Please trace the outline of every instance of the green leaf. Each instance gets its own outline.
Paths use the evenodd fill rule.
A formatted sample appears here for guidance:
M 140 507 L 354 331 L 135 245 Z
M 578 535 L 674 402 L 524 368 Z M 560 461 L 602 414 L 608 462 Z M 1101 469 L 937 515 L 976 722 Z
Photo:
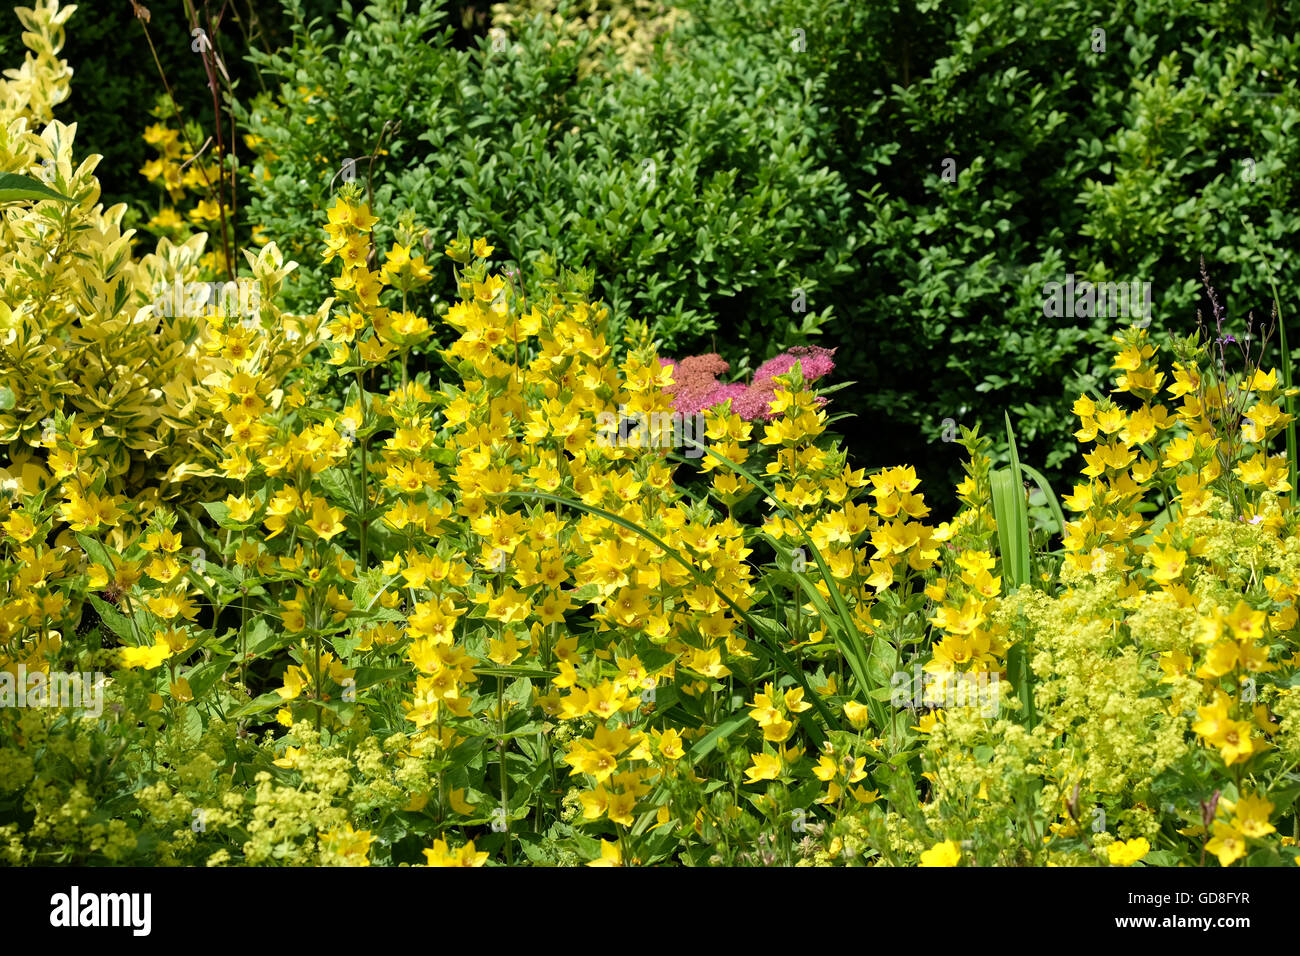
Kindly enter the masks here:
M 199 537 L 212 555 L 220 554 L 223 549 L 220 540 L 213 534 L 211 530 L 186 509 L 180 509 L 179 513 Z M 228 506 L 221 504 L 212 507 L 220 506 L 223 518 L 228 511 Z M 212 513 L 208 504 L 202 506 Z
M 131 626 L 129 618 L 122 614 L 112 605 L 95 595 L 87 595 L 98 613 L 102 622 L 119 638 L 131 646 L 135 646 L 135 639 Z
M 1170 867 L 1177 866 L 1180 861 L 1179 856 L 1171 851 L 1163 850 L 1156 850 L 1149 853 L 1143 858 L 1142 862 L 1143 866 L 1161 866 Z
M 0 173 L 0 202 L 13 202 L 55 200 L 67 202 L 74 202 L 72 198 L 57 192 L 35 179 L 15 173 Z
M 1022 463 L 1020 467 L 1022 471 L 1029 475 L 1038 485 L 1043 492 L 1053 516 L 1058 524 L 1058 533 L 1064 535 L 1066 522 L 1061 505 L 1050 484 L 1041 472 Z
M 346 505 L 349 511 L 357 514 L 362 510 L 360 500 L 359 488 L 350 475 L 346 475 L 337 469 L 331 468 L 321 472 L 317 477 L 322 486 L 333 500 Z
M 511 665 L 507 666 L 477 667 L 472 669 L 474 674 L 481 676 L 548 679 L 558 676 L 558 672 L 550 671 L 543 669 L 523 666 Z
M 1013 591 L 1027 583 L 1031 579 L 1030 564 L 1029 523 L 1023 484 L 1023 478 L 1009 418 L 1006 414 L 1006 425 L 1011 463 L 1009 469 L 999 469 L 990 474 L 994 515 L 997 526 L 998 541 L 1003 563 L 1004 585 L 1008 592 Z
M 227 720 L 233 720 L 263 713 L 286 702 L 277 693 L 272 691 L 261 695 L 253 700 L 229 713 Z
M 1007 669 L 1008 677 L 1016 690 L 1023 706 L 1023 716 L 1026 726 L 1031 728 L 1036 722 L 1036 713 L 1033 696 L 1033 680 L 1026 645 L 1022 639 L 1013 644 L 1007 651 Z
M 225 672 L 226 668 L 230 661 L 228 657 L 218 657 L 211 661 L 199 665 L 193 668 L 185 675 L 189 683 L 191 691 L 196 699 L 203 698 L 212 687 Z
M 409 668 L 393 668 L 363 667 L 357 669 L 354 678 L 356 682 L 356 689 L 361 690 L 392 679 L 410 674 Z
M 116 566 L 106 548 L 98 541 L 78 531 L 75 536 L 84 553 L 95 563 L 111 572 Z
M 719 740 L 730 735 L 752 719 L 746 713 L 720 725 L 697 742 L 688 755 L 692 766 L 696 764 L 715 749 Z
M 246 637 L 247 653 L 260 657 L 289 642 L 281 632 L 273 630 L 265 617 L 258 616 L 252 623 Z
M 1267 793 L 1268 798 L 1274 805 L 1274 815 L 1280 815 L 1286 812 L 1296 801 L 1300 794 L 1300 785 L 1273 790 L 1272 788 Z
M 229 506 L 222 502 L 214 502 L 208 503 L 206 502 L 201 505 L 208 513 L 211 518 L 220 526 L 224 526 L 226 520 L 229 512 Z

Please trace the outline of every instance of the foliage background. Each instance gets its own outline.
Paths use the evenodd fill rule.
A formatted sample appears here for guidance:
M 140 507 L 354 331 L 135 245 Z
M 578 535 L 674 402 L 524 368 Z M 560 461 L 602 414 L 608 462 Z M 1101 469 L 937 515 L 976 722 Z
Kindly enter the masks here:
M 444 356 L 464 387 L 440 380 L 436 397 L 419 384 L 372 403 L 365 372 L 427 335 L 426 319 L 406 310 L 425 265 L 410 260 L 421 230 L 400 222 L 402 182 L 388 187 L 394 220 L 384 271 L 402 297 L 401 313 L 360 288 L 372 216 L 335 205 L 326 257 L 346 262 L 330 339 L 337 347 L 283 395 L 277 387 L 306 345 L 290 346 L 279 281 L 291 268 L 268 242 L 253 268 L 268 303 L 245 323 L 228 314 L 207 323 L 209 341 L 199 347 L 196 329 L 144 327 L 155 273 L 192 274 L 205 237 L 135 262 L 118 234 L 123 205 L 105 212 L 92 174 L 97 158 L 73 167 L 72 130 L 51 122 L 39 135 L 27 132 L 24 97 L 5 87 L 7 168 L 29 170 L 48 157 L 50 184 L 78 198 L 5 209 L 0 313 L 26 382 L 77 392 L 78 425 L 9 388 L 5 402 L 25 413 L 18 443 L 44 450 L 54 481 L 30 460 L 4 477 L 3 666 L 111 666 L 155 672 L 112 685 L 115 750 L 98 729 L 81 737 L 48 708 L 4 708 L 0 750 L 0 857 L 14 862 L 446 862 L 448 808 L 472 840 L 455 851 L 478 862 L 520 844 L 532 862 L 642 863 L 671 858 L 679 837 L 658 827 L 630 833 L 610 826 L 641 830 L 632 817 L 651 780 L 672 767 L 659 825 L 676 820 L 688 843 L 684 863 L 754 862 L 754 848 L 828 785 L 818 804 L 838 804 L 815 834 L 756 854 L 767 862 L 857 857 L 865 845 L 891 863 L 1189 862 L 1213 853 L 1227 867 L 1289 823 L 1292 832 L 1252 851 L 1247 863 L 1273 865 L 1296 858 L 1296 535 L 1294 438 L 1289 461 L 1267 449 L 1293 417 L 1280 412 L 1297 391 L 1248 362 L 1230 375 L 1189 339 L 1174 350 L 1180 363 L 1173 387 L 1161 392 L 1155 349 L 1132 327 L 1122 338 L 1114 394 L 1128 393 L 1143 406 L 1131 414 L 1084 397 L 1075 402 L 1080 441 L 1098 443 L 1084 477 L 1098 478 L 1064 499 L 1082 518 L 1067 526 L 1059 565 L 1034 546 L 1017 465 L 993 471 L 985 454 L 992 442 L 963 427 L 961 444 L 971 453 L 961 499 L 967 507 L 939 527 L 905 520 L 930 514 L 911 466 L 865 475 L 823 433 L 817 398 L 793 379 L 780 418 L 754 443 L 750 425 L 735 415 L 716 416 L 708 433 L 728 470 L 712 473 L 709 493 L 725 508 L 716 510 L 683 490 L 658 460 L 658 451 L 597 441 L 578 418 L 625 402 L 666 409 L 665 376 L 646 335 L 625 356 L 604 345 L 605 309 L 588 307 L 581 288 L 547 285 L 548 257 L 522 261 L 533 302 L 498 293 L 517 278 L 488 275 L 486 239 L 450 254 L 462 264 L 460 292 L 474 303 L 441 317 L 464 333 Z M 813 175 L 841 190 L 853 186 L 878 227 L 909 220 L 920 235 L 978 243 L 1023 225 L 1025 236 L 1046 216 L 1013 191 L 1044 197 L 1075 195 L 1077 218 L 1061 233 L 1010 247 L 1021 259 L 980 259 L 1028 300 L 1027 328 L 1053 328 L 1039 321 L 1039 279 L 1079 266 L 1064 256 L 1098 256 L 1091 278 L 1121 277 L 1113 263 L 1160 271 L 1169 265 L 1133 236 L 1213 245 L 1246 278 L 1273 263 L 1222 219 L 1254 210 L 1255 192 L 1200 160 L 1201 126 L 1178 127 L 1184 106 L 1225 137 L 1240 118 L 1289 124 L 1283 105 L 1263 117 L 1236 105 L 1255 70 L 1267 82 L 1294 46 L 1222 47 L 1222 36 L 1197 34 L 1222 59 L 1222 76 L 1180 84 L 1172 58 L 1112 102 L 1114 130 L 1098 119 L 1100 150 L 1069 167 L 1074 183 L 1032 178 L 1034 192 L 1009 178 L 993 204 L 974 189 L 993 166 L 977 155 L 965 170 L 966 182 L 922 181 L 946 201 L 929 203 L 924 195 L 893 197 L 842 168 L 806 165 L 821 152 L 839 162 L 861 148 L 884 96 L 843 102 L 815 147 L 783 128 L 792 150 L 765 165 L 755 152 L 733 154 L 704 137 L 696 144 L 731 163 L 709 182 L 759 169 L 740 198 L 716 189 L 717 206 L 694 236 L 699 247 L 742 249 L 761 203 L 784 200 L 762 174 Z M 553 32 L 543 19 L 522 26 L 518 48 L 456 45 L 438 9 L 374 8 L 375 14 L 335 52 L 324 34 L 298 35 L 287 56 L 325 67 L 321 75 L 266 57 L 285 82 L 279 106 L 263 99 L 261 181 L 277 188 L 312 188 L 311 162 L 330 168 L 330 156 L 301 153 L 303 175 L 286 186 L 273 170 L 296 150 L 311 150 L 337 129 L 344 149 L 355 113 L 420 118 L 416 70 L 429 49 L 462 71 L 445 81 L 455 105 L 484 103 L 540 74 L 523 62 L 558 64 L 552 98 L 531 104 L 524 114 L 581 116 L 611 95 L 614 58 L 583 70 L 584 41 Z M 917 353 L 889 339 L 888 315 L 866 349 L 846 352 L 846 366 L 865 355 L 902 384 L 892 397 L 968 387 L 974 396 L 1049 383 L 1029 394 L 1046 403 L 1058 382 L 1032 350 L 1005 356 L 1007 327 L 971 325 L 984 300 L 970 293 L 962 322 L 947 322 L 966 337 Z M 910 40 L 898 23 L 891 52 L 900 50 L 899 116 L 913 116 L 918 143 L 932 115 L 958 130 L 966 115 L 949 117 L 942 78 L 980 70 L 1004 29 L 1008 46 L 1052 40 L 1042 24 L 984 17 L 958 37 L 954 52 L 913 82 Z M 911 718 L 923 702 L 895 700 L 891 675 L 899 675 L 907 650 L 935 666 L 1000 676 L 1016 684 L 1015 713 L 989 725 L 951 710 Z M 923 246 L 924 275 L 910 275 L 917 235 L 834 232 L 857 257 L 870 255 L 905 272 L 901 293 L 881 285 L 906 307 L 911 283 L 935 280 L 918 321 L 939 324 L 935 308 L 966 251 Z M 189 512 L 126 500 L 140 483 L 121 480 L 187 444 L 207 456 L 226 455 L 215 470 L 170 471 L 222 480 L 225 501 L 183 501 Z M 782 6 L 752 8 L 770 19 L 693 18 L 674 41 L 727 37 L 716 54 L 754 50 L 744 32 L 799 37 Z M 804 82 L 799 107 L 820 121 L 860 64 L 851 48 L 815 62 L 816 82 Z M 566 719 L 566 762 L 598 788 L 562 795 L 539 711 Z M 503 192 L 479 163 L 481 142 L 492 140 L 469 120 L 455 142 L 461 172 L 486 198 Z M 687 45 L 618 88 L 657 86 L 668 75 L 689 85 L 709 74 Z M 744 529 L 732 508 L 756 491 L 799 512 L 805 535 L 790 518 Z M 590 206 L 657 199 L 660 182 L 644 187 L 628 162 Z M 656 755 L 609 730 L 614 714 L 640 711 L 647 727 L 666 721 Z M 656 317 L 659 336 L 686 348 L 708 332 L 708 317 Z M 1264 155 L 1263 182 L 1284 210 L 1286 145 L 1275 130 L 1263 138 L 1283 156 Z M 1058 323 L 1063 352 L 1106 344 L 1104 323 Z M 759 314 L 758 332 L 727 350 L 751 352 L 795 333 L 788 321 Z M 230 723 L 275 712 L 288 733 L 258 745 Z M 506 493 L 585 513 L 488 511 L 485 499 Z M 486 449 L 506 416 L 527 419 L 528 442 L 503 444 L 504 461 Z M 1080 96 L 1063 99 L 1039 126 L 1074 137 Z M 880 279 L 836 267 L 819 290 L 844 295 Z M 816 316 L 835 319 L 825 330 L 848 341 L 862 302 Z M 599 607 L 566 617 L 560 585 L 571 571 L 578 596 Z M 728 115 L 719 86 L 681 121 Z M 1158 393 L 1181 397 L 1180 428 L 1149 407 Z M 441 702 L 453 699 L 465 742 L 443 736 Z M 378 81 L 370 53 L 412 48 Z M 67 80 L 47 36 L 42 63 L 52 87 Z M 808 745 L 831 745 L 815 764 L 800 746 L 772 751 L 805 731 Z M 1192 206 L 1168 207 L 1167 193 L 1203 182 Z M 172 437 L 150 433 L 157 416 L 203 415 L 203 421 L 170 422 Z M 801 220 L 779 220 L 770 241 L 799 241 Z M 1115 833 L 1082 824 L 1090 804 L 1115 820 Z M 488 827 L 490 806 L 537 827 Z M 805 541 L 814 550 L 820 582 L 789 545 Z M 533 679 L 553 677 L 564 697 L 534 696 Z M 768 282 L 808 276 L 779 259 Z M 1179 493 L 1150 527 L 1137 514 Z M 979 371 L 954 387 L 942 376 L 960 365 Z M 882 402 L 876 383 L 859 387 L 858 405 Z M 778 48 L 754 78 L 783 74 Z M 921 148 L 900 138 L 878 164 Z M 292 340 L 315 340 L 329 307 Z M 1253 285 L 1234 293 L 1236 312 L 1258 298 Z M 468 600 L 458 644 L 452 598 Z M 32 339 L 51 360 L 31 375 Z M 437 516 L 426 493 L 454 488 Z M 409 145 L 395 132 L 388 155 L 399 163 Z M 981 217 L 1004 216 L 977 235 L 963 230 Z M 1049 143 L 1016 126 L 1038 157 Z M 391 430 L 379 468 L 367 456 Z M 1251 228 L 1287 235 L 1285 218 Z M 348 384 L 332 390 L 319 380 L 329 369 Z M 320 728 L 348 730 L 320 749 Z M 448 106 L 450 127 L 476 113 Z M 1060 21 L 1070 44 L 1084 19 Z M 580 837 L 573 822 L 609 819 Z M 775 466 L 747 457 L 769 445 Z M 400 534 L 372 532 L 380 515 Z M 76 602 L 96 607 L 95 621 L 83 619 Z

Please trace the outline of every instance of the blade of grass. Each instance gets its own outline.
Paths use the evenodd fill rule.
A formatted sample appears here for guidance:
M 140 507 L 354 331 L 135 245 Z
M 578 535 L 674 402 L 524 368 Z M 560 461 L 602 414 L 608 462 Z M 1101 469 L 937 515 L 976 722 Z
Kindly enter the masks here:
M 1004 584 L 1010 592 L 1016 590 L 1030 580 L 1030 548 L 1028 515 L 1023 483 L 1023 477 L 1009 414 L 1004 413 L 1010 456 L 1010 468 L 991 474 L 994 513 L 1003 560 Z M 1007 655 L 1007 670 L 1021 700 L 1026 722 L 1033 722 L 1032 678 L 1023 641 L 1016 641 L 1009 649 Z
M 994 513 L 1003 560 L 1003 571 L 1010 590 L 1018 589 L 1030 580 L 1030 558 L 1028 516 L 1023 484 L 1023 477 L 1009 415 L 1004 413 L 1007 433 L 1010 461 L 1009 469 L 1000 469 L 991 475 Z
M 990 473 L 993 510 L 1002 562 L 1005 592 L 1010 593 L 1022 586 L 1029 578 L 1027 562 L 1027 526 L 1022 526 L 1017 509 L 1018 496 L 1023 494 L 1023 486 L 1014 480 L 1010 470 L 998 469 Z
M 1285 410 L 1290 420 L 1285 429 L 1286 443 L 1286 451 L 1289 469 L 1292 499 L 1295 500 L 1297 493 L 1298 466 L 1295 398 L 1288 393 L 1285 397 Z M 1278 316 L 1284 388 L 1289 393 L 1293 386 L 1293 372 L 1284 319 L 1282 315 L 1276 284 L 1269 280 L 1274 300 L 1274 306 Z
M 1037 470 L 1023 463 L 1019 466 L 1023 472 L 1029 475 L 1043 492 L 1053 516 L 1058 524 L 1059 534 L 1064 535 L 1065 519 L 1061 505 L 1058 499 L 1046 478 Z

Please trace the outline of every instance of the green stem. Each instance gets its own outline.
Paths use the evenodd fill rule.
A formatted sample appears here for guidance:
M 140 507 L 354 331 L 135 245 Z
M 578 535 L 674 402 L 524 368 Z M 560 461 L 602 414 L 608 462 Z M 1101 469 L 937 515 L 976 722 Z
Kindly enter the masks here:
M 439 700 L 436 721 L 439 752 L 438 787 L 438 818 L 440 826 L 445 819 L 444 767 L 445 761 L 442 753 L 443 727 L 442 716 L 443 704 Z
M 357 429 L 357 441 L 359 450 L 361 477 L 361 500 L 362 510 L 360 517 L 359 569 L 361 574 L 365 574 L 368 568 L 368 514 L 369 508 L 368 485 L 367 440 L 363 434 L 366 424 L 366 396 L 361 372 L 359 367 L 355 373 L 358 389 L 359 415 L 361 419 Z M 357 353 L 358 363 L 360 358 L 359 347 Z
M 505 830 L 505 855 L 508 866 L 513 862 L 510 828 L 509 793 L 509 779 L 507 774 L 505 758 L 505 725 L 504 702 L 504 677 L 497 677 L 497 702 L 498 730 L 497 745 L 501 782 L 502 806 Z

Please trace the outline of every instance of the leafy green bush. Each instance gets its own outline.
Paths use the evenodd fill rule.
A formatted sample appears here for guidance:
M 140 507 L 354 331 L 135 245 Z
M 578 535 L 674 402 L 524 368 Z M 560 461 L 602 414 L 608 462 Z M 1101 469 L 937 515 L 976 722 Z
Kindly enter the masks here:
M 648 321 L 670 350 L 702 346 L 715 329 L 728 340 L 800 345 L 825 321 L 831 288 L 848 277 L 853 246 L 848 193 L 841 178 L 824 164 L 831 129 L 816 107 L 818 79 L 806 75 L 798 59 L 779 55 L 792 38 L 776 26 L 756 37 L 752 25 L 688 24 L 676 36 L 677 55 L 659 53 L 646 71 L 582 74 L 579 65 L 593 37 L 585 30 L 567 44 L 542 18 L 520 23 L 514 37 L 481 37 L 475 50 L 455 50 L 442 12 L 426 1 L 410 14 L 400 2 L 384 0 L 340 16 L 345 35 L 319 25 L 303 30 L 293 48 L 255 57 L 264 74 L 281 79 L 277 97 L 257 97 L 244 116 L 264 155 L 252 171 L 251 217 L 289 250 L 305 250 L 349 158 L 355 159 L 357 181 L 365 181 L 373 163 L 373 206 L 383 223 L 405 209 L 434 235 L 484 235 L 521 268 L 525 287 L 547 274 L 556 257 L 600 277 L 595 290 L 610 306 L 614 336 L 630 316 Z M 331 290 L 323 269 L 305 268 L 298 290 L 305 304 Z M 443 274 L 429 290 L 445 301 L 455 290 Z

